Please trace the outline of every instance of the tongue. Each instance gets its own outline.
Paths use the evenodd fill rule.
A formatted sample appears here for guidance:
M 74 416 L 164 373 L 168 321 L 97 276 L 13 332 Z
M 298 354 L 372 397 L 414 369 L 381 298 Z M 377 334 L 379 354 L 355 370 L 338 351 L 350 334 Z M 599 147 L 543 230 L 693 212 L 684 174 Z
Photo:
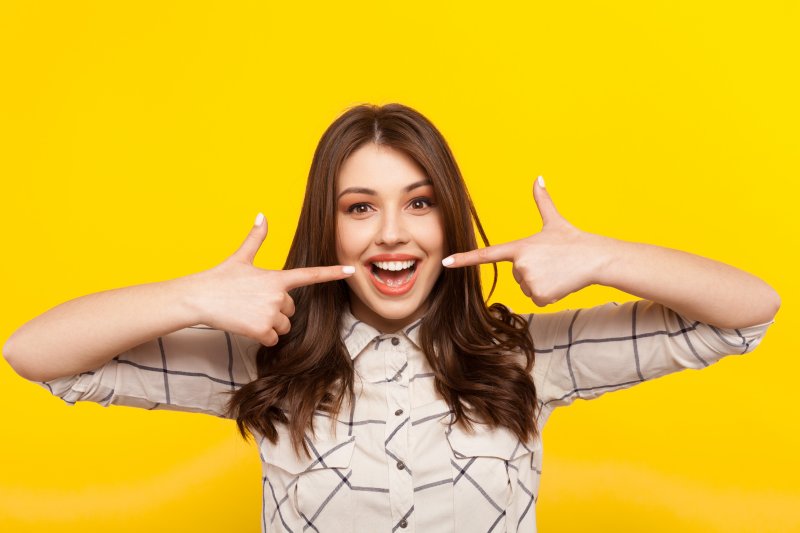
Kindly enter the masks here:
M 387 282 L 391 281 L 394 283 L 398 283 L 404 281 L 408 276 L 410 269 L 405 269 L 398 271 L 392 271 L 380 269 L 378 271 L 378 275 L 380 279 Z

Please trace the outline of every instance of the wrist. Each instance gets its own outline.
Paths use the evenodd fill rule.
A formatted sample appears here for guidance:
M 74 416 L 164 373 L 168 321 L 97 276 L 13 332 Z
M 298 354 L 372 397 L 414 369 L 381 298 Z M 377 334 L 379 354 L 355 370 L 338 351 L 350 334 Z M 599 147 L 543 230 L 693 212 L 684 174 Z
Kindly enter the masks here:
M 202 291 L 201 289 L 203 272 L 199 272 L 171 280 L 166 282 L 173 294 L 173 301 L 176 303 L 187 326 L 190 326 L 199 324 L 208 325 L 206 313 L 201 298 Z
M 596 284 L 614 287 L 614 278 L 613 274 L 617 268 L 618 260 L 621 254 L 621 248 L 624 244 L 624 242 L 614 238 L 596 234 L 589 234 L 593 242 L 592 247 L 594 251 L 592 255 L 596 260 L 595 266 L 592 270 L 593 274 L 592 284 Z

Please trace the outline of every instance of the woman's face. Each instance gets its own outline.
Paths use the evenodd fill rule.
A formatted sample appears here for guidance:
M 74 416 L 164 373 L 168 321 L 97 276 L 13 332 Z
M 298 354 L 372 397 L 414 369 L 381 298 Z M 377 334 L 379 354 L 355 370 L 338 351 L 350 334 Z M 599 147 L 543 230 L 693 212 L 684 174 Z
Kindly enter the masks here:
M 350 290 L 351 310 L 355 317 L 385 333 L 396 331 L 420 317 L 426 310 L 426 300 L 443 267 L 444 241 L 443 222 L 431 182 L 419 166 L 407 155 L 390 147 L 368 143 L 352 153 L 342 166 L 336 186 L 337 206 L 337 255 L 339 264 L 356 266 L 356 273 L 345 280 Z

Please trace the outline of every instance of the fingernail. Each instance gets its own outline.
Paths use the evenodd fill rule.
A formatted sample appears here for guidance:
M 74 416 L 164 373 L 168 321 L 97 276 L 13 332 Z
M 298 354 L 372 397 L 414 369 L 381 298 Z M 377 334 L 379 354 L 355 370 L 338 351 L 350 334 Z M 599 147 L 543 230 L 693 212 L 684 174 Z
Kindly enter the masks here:
M 264 220 L 264 215 L 260 212 L 259 212 L 256 217 L 255 220 L 255 226 L 261 226 Z
M 353 274 L 355 271 L 355 267 L 353 266 L 343 266 L 343 272 L 346 274 Z
M 539 176 L 538 179 L 538 183 L 541 188 L 545 188 L 545 185 L 544 180 L 542 176 Z
M 442 260 L 442 265 L 444 266 L 448 266 L 454 263 L 455 259 L 451 256 L 448 257 Z

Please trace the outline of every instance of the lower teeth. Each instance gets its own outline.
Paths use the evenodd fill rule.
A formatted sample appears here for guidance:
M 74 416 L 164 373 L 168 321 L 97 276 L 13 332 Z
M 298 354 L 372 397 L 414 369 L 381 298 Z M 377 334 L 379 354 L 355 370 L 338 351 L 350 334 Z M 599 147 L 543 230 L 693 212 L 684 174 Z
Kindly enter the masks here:
M 403 285 L 409 282 L 414 273 L 413 268 L 404 280 L 400 281 L 388 280 L 385 281 L 380 278 L 377 273 L 373 274 L 376 279 L 380 282 L 390 287 L 395 287 Z

